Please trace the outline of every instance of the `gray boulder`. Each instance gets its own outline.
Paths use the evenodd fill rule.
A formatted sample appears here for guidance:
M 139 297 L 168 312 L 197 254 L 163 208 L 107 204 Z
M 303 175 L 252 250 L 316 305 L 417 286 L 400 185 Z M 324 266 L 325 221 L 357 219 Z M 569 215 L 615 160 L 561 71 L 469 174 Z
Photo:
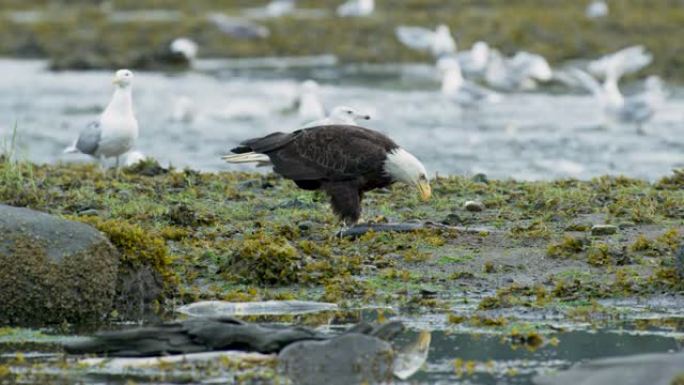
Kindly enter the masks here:
M 63 322 L 90 322 L 100 320 L 111 311 L 116 288 L 119 259 L 117 251 L 100 232 L 88 225 L 62 219 L 40 212 L 24 208 L 13 207 L 0 204 L 0 305 L 0 324 L 35 326 Z
M 579 364 L 566 371 L 535 378 L 534 383 L 540 385 L 602 385 L 609 384 L 632 385 L 663 385 L 680 384 L 674 380 L 684 381 L 684 351 L 675 354 L 663 353 L 634 355 L 625 357 L 618 357 L 601 359 Z
M 329 340 L 319 341 L 308 340 L 294 343 L 287 346 L 279 353 L 278 358 L 280 370 L 295 383 L 301 385 L 346 385 L 384 382 L 392 379 L 392 375 L 394 354 L 392 346 L 387 342 L 373 336 L 355 333 L 350 333 Z

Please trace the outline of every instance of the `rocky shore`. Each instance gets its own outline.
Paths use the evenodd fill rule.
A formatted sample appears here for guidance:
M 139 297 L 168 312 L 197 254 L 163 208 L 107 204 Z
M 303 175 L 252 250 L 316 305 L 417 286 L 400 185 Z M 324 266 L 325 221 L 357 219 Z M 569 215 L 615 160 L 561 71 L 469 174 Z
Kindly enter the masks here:
M 127 319 L 171 309 L 177 304 L 207 299 L 241 300 L 286 299 L 319 300 L 344 305 L 370 303 L 447 309 L 464 293 L 481 297 L 479 308 L 484 311 L 522 305 L 548 309 L 582 301 L 682 292 L 682 267 L 676 253 L 684 233 L 684 174 L 680 170 L 654 183 L 620 177 L 601 177 L 590 181 L 562 180 L 546 182 L 487 181 L 458 177 L 438 178 L 433 181 L 434 200 L 426 204 L 399 188 L 368 194 L 364 210 L 367 219 L 376 224 L 354 237 L 337 237 L 339 227 L 324 196 L 305 192 L 273 175 L 238 173 L 202 173 L 190 170 L 165 170 L 153 162 L 141 164 L 118 175 L 111 171 L 102 172 L 89 165 L 38 166 L 0 162 L 0 195 L 3 236 L 0 240 L 0 276 L 44 282 L 44 286 L 11 285 L 12 291 L 3 290 L 17 307 L 3 309 L 2 323 L 13 324 L 28 318 L 23 306 L 53 306 L 53 312 L 39 311 L 47 317 L 33 319 L 39 323 Z M 403 231 L 382 231 L 386 223 L 405 223 Z M 50 215 L 8 206 L 27 207 Z M 92 303 L 82 302 L 82 297 L 95 298 Z

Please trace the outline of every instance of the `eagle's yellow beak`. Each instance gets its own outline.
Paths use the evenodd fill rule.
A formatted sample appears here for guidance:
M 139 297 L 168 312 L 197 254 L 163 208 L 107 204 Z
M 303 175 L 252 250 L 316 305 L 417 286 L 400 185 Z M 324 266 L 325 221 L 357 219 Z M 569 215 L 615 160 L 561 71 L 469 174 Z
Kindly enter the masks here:
M 432 193 L 430 185 L 428 181 L 419 181 L 417 185 L 417 187 L 420 193 L 422 201 L 428 201 L 430 198 Z

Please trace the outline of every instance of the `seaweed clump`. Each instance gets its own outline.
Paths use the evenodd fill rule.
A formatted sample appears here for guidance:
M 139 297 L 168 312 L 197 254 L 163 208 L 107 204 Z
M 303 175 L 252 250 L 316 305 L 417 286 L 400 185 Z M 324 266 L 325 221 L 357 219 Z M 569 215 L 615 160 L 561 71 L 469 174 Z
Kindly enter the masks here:
M 294 243 L 285 236 L 281 235 L 271 235 L 264 232 L 257 232 L 235 242 L 230 252 L 226 257 L 221 266 L 221 272 L 224 278 L 242 283 L 274 286 L 296 284 L 326 284 L 333 278 L 355 274 L 360 271 L 361 259 L 357 257 L 349 257 L 333 255 L 332 251 L 328 248 L 307 240 Z
M 222 270 L 232 276 L 248 282 L 268 285 L 300 283 L 300 273 L 305 263 L 304 259 L 295 247 L 284 237 L 267 237 L 261 232 L 247 238 L 232 252 L 223 266 Z
M 118 275 L 115 308 L 124 316 L 139 316 L 151 310 L 156 310 L 158 304 L 166 297 L 174 293 L 179 280 L 172 268 L 172 258 L 169 253 L 164 239 L 149 232 L 138 225 L 129 223 L 123 220 L 106 220 L 96 217 L 83 217 L 76 220 L 92 225 L 105 234 L 121 254 Z

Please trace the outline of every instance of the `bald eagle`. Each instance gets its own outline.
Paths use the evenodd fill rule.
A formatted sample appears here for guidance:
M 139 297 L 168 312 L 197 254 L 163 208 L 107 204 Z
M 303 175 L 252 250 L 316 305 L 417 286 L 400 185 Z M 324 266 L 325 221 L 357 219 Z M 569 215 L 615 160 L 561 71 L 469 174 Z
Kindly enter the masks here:
M 222 157 L 229 163 L 243 163 L 272 164 L 274 172 L 294 181 L 298 187 L 307 190 L 322 190 L 330 197 L 333 210 L 347 226 L 357 223 L 361 214 L 361 202 L 365 191 L 388 186 L 395 182 L 402 182 L 417 188 L 423 200 L 429 199 L 431 191 L 425 168 L 418 159 L 386 136 L 373 130 L 351 125 L 326 125 L 298 130 L 291 133 L 276 132 L 263 137 L 248 140 L 231 150 L 234 154 Z

